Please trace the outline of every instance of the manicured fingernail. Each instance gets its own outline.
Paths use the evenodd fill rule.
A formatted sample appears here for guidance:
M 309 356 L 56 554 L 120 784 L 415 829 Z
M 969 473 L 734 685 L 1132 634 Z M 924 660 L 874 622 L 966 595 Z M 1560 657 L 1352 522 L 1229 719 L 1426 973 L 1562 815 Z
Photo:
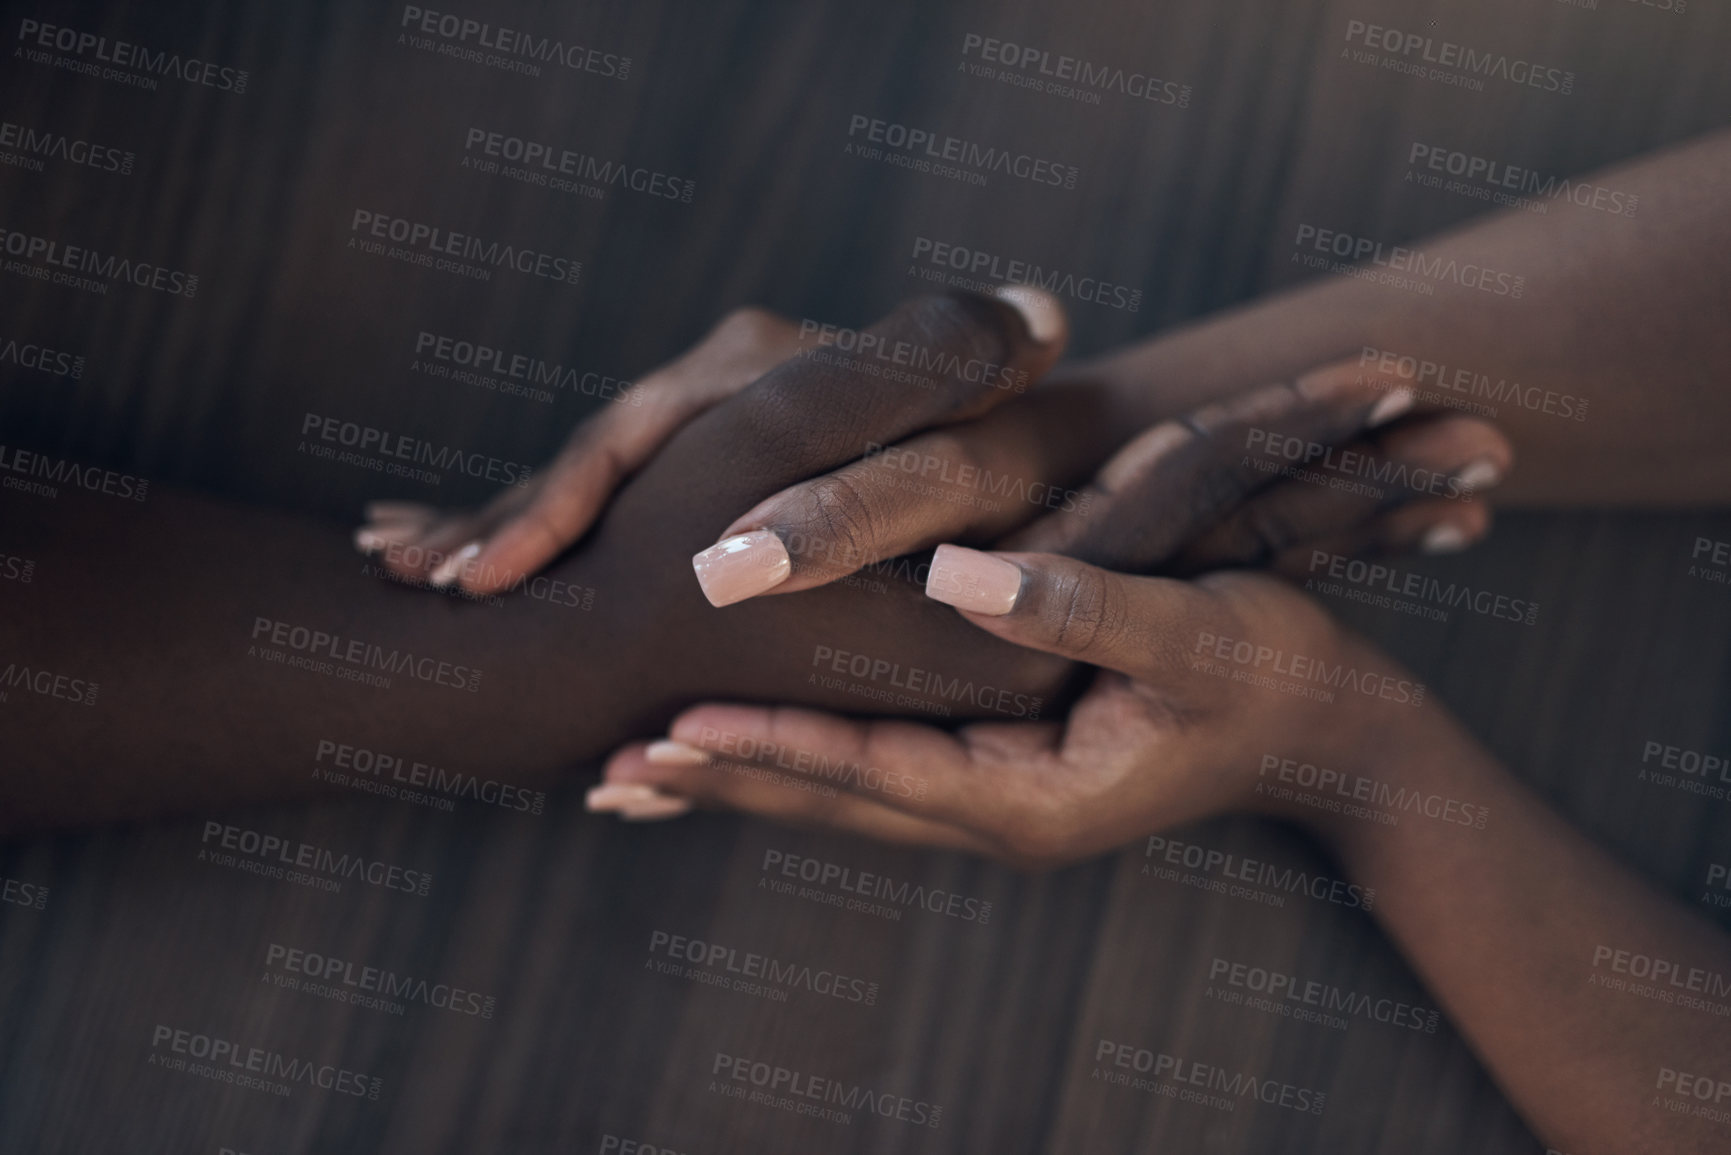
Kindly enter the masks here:
M 420 523 L 399 523 L 395 524 L 369 524 L 356 530 L 353 537 L 354 546 L 360 551 L 369 554 L 377 552 L 394 544 L 399 544 L 421 534 L 423 527 Z
M 651 764 L 667 766 L 672 765 L 697 765 L 706 763 L 711 759 L 707 752 L 682 742 L 666 739 L 651 743 L 645 750 L 644 757 Z
M 474 559 L 481 552 L 482 542 L 472 541 L 462 547 L 439 564 L 428 579 L 429 584 L 436 588 L 444 588 L 455 582 L 464 566 Z
M 1376 427 L 1386 423 L 1409 411 L 1415 403 L 1416 397 L 1412 390 L 1402 387 L 1393 390 L 1377 401 L 1367 416 L 1366 423 L 1368 427 Z
M 777 535 L 767 530 L 755 530 L 725 539 L 695 555 L 691 562 L 703 592 L 712 605 L 721 607 L 745 600 L 771 589 L 785 581 L 791 572 L 791 560 L 785 547 Z
M 1064 317 L 1061 305 L 1047 293 L 1026 285 L 1013 284 L 1001 286 L 994 291 L 995 296 L 1016 308 L 1021 314 L 1034 340 L 1042 344 L 1052 341 L 1061 334 L 1064 328 Z
M 1500 479 L 1500 472 L 1494 464 L 1486 460 L 1480 460 L 1470 464 L 1457 474 L 1457 480 L 1465 490 L 1474 491 L 1491 487 L 1497 484 Z
M 587 811 L 597 812 L 621 810 L 629 806 L 638 806 L 648 804 L 658 799 L 671 797 L 646 784 L 634 783 L 604 783 L 591 788 L 586 794 L 585 803 Z
M 691 800 L 672 796 L 663 795 L 649 802 L 621 807 L 619 817 L 625 821 L 639 822 L 668 820 L 682 815 L 690 811 L 693 807 Z
M 1022 570 L 1014 564 L 988 553 L 946 544 L 938 547 L 934 554 L 925 589 L 926 596 L 960 609 L 996 616 L 1007 614 L 1014 608 L 1021 588 Z
M 1460 527 L 1449 524 L 1442 524 L 1434 527 L 1425 533 L 1421 541 L 1421 550 L 1428 554 L 1445 554 L 1459 552 L 1468 545 L 1468 536 Z

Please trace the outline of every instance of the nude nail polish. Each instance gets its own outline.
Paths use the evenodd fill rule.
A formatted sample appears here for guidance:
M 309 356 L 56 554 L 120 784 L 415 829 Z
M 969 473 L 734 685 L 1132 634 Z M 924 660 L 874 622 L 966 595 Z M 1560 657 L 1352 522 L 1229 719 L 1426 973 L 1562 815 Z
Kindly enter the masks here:
M 1065 323 L 1062 307 L 1055 299 L 1043 291 L 1021 284 L 1002 285 L 993 292 L 995 296 L 1016 308 L 1021 314 L 1034 340 L 1042 344 L 1052 341 L 1063 332 Z
M 662 795 L 654 800 L 645 803 L 623 806 L 619 812 L 619 816 L 623 821 L 639 822 L 668 820 L 682 815 L 690 811 L 693 807 L 691 800 L 667 795 Z
M 651 743 L 646 749 L 644 755 L 646 762 L 657 765 L 698 765 L 707 763 L 711 757 L 706 751 L 679 741 L 666 739 Z
M 1428 554 L 1446 554 L 1458 552 L 1467 546 L 1467 536 L 1463 530 L 1456 526 L 1448 524 L 1442 524 L 1434 527 L 1425 533 L 1420 543 L 1422 551 Z
M 454 583 L 458 578 L 464 566 L 474 559 L 481 551 L 482 544 L 478 541 L 471 541 L 443 560 L 428 578 L 428 584 L 436 588 L 444 588 Z
M 1376 402 L 1366 418 L 1366 426 L 1372 428 L 1382 425 L 1400 416 L 1410 410 L 1415 403 L 1416 397 L 1412 390 L 1403 387 L 1392 390 Z
M 1495 486 L 1500 479 L 1500 473 L 1494 464 L 1486 460 L 1481 460 L 1470 464 L 1459 472 L 1457 479 L 1462 488 L 1468 491 L 1475 491 Z
M 1006 615 L 1014 608 L 1021 589 L 1022 570 L 1014 564 L 988 553 L 946 544 L 935 551 L 925 590 L 927 596 L 956 608 L 994 616 Z
M 661 798 L 671 797 L 646 784 L 634 783 L 603 783 L 590 789 L 585 796 L 585 808 L 592 812 L 600 812 L 622 810 L 629 806 L 647 805 Z
M 695 555 L 691 562 L 703 592 L 712 605 L 720 607 L 736 603 L 760 594 L 784 582 L 791 573 L 791 560 L 785 547 L 777 535 L 767 530 L 756 530 L 724 539 Z

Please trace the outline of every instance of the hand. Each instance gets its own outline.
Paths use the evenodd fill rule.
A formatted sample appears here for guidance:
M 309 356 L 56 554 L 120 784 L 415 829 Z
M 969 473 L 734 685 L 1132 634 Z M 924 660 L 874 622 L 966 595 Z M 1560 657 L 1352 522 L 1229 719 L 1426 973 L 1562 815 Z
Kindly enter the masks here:
M 584 535 L 620 486 L 689 422 L 804 350 L 833 367 L 830 376 L 882 394 L 882 373 L 906 373 L 904 366 L 919 358 L 931 358 L 939 375 L 958 374 L 946 389 L 927 376 L 922 385 L 935 396 L 968 383 L 963 374 L 976 373 L 975 412 L 1028 388 L 1061 354 L 1067 335 L 1063 312 L 1047 294 L 1010 286 L 998 294 L 1001 303 L 954 310 L 934 305 L 945 297 L 912 302 L 864 334 L 797 323 L 758 307 L 735 310 L 687 353 L 642 377 L 619 402 L 577 427 L 557 457 L 526 486 L 507 489 L 480 509 L 444 512 L 415 502 L 375 502 L 367 506 L 368 523 L 356 531 L 355 544 L 400 578 L 481 594 L 501 592 L 540 570 Z M 914 403 L 906 410 L 924 420 L 957 416 L 942 408 Z M 1028 318 L 1025 327 L 1012 320 L 1018 309 Z M 1029 326 L 1042 328 L 1039 338 L 1030 337 Z
M 1358 761 L 1364 739 L 1422 699 L 1422 687 L 1341 630 L 1307 599 L 1276 580 L 1239 573 L 1214 574 L 1192 582 L 1131 576 L 1049 553 L 985 553 L 943 545 L 932 562 L 927 595 L 960 608 L 964 619 L 1006 641 L 1102 668 L 1063 723 L 975 723 L 952 733 L 907 722 L 859 722 L 800 709 L 707 705 L 683 713 L 664 742 L 629 746 L 613 757 L 590 805 L 635 818 L 669 817 L 697 802 L 898 840 L 961 848 L 1027 865 L 1046 865 L 1099 852 L 1164 826 L 1251 804 L 1262 757 L 1274 753 L 1340 768 Z M 1483 531 L 1486 516 L 1460 477 L 1508 470 L 1509 448 L 1488 426 L 1452 420 L 1365 434 L 1371 461 L 1414 463 L 1405 476 L 1444 479 L 1423 486 L 1458 496 L 1394 502 L 1393 513 L 1376 516 L 1391 500 L 1293 480 L 1246 501 L 1263 475 L 1243 449 L 1247 439 L 1349 440 L 1387 419 L 1386 398 L 1337 370 L 1248 394 L 1154 429 L 1125 449 L 1102 473 L 1099 514 L 1073 543 L 1138 564 L 1160 557 L 1204 558 L 1260 546 L 1280 561 L 1286 540 L 1364 544 L 1373 534 L 1434 533 L 1438 526 L 1459 526 L 1462 536 Z M 1285 692 L 1233 679 L 1296 666 L 1302 671 L 1349 671 L 1357 690 L 1335 689 L 1333 703 L 1318 703 L 1304 679 L 1281 674 Z M 1060 539 L 1078 523 L 1048 518 L 1021 534 L 1026 540 Z M 743 763 L 771 774 L 729 774 Z M 1288 511 L 1283 521 L 1267 521 L 1274 507 Z

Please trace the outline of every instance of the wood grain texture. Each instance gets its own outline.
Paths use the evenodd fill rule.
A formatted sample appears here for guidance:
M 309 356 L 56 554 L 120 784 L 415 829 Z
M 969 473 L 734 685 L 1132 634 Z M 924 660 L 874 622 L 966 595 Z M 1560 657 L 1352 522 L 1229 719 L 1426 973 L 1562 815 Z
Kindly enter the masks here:
M 302 414 L 326 412 L 527 462 L 545 458 L 594 402 L 574 392 L 545 405 L 409 372 L 418 331 L 453 334 L 627 378 L 689 343 L 726 308 L 752 300 L 801 316 L 857 325 L 920 286 L 907 270 L 914 237 L 938 238 L 1141 288 L 1139 311 L 1075 307 L 1078 349 L 1095 350 L 1296 282 L 1287 234 L 1296 219 L 1402 240 L 1475 216 L 1479 203 L 1402 183 L 1414 138 L 1567 174 L 1652 150 L 1731 120 L 1731 13 L 1703 2 L 1678 15 L 1611 0 L 1593 10 L 1542 0 L 1146 3 L 617 3 L 494 6 L 491 16 L 633 57 L 632 79 L 518 77 L 399 46 L 400 8 L 379 3 L 54 5 L 53 20 L 250 67 L 244 97 L 170 87 L 150 94 L 0 57 L 0 118 L 111 142 L 137 153 L 134 175 L 0 167 L 3 224 L 199 272 L 196 300 L 55 292 L 0 274 L 0 338 L 37 339 L 87 356 L 85 379 L 67 383 L 0 365 L 2 439 L 267 503 L 350 518 L 367 497 L 474 501 L 487 486 L 460 477 L 434 490 L 313 461 L 295 449 Z M 1239 957 L 1426 1004 L 1411 973 L 1360 912 L 1288 894 L 1279 907 L 1151 877 L 1142 848 L 1046 876 L 712 815 L 636 829 L 581 812 L 581 774 L 536 817 L 462 801 L 452 813 L 372 799 L 221 815 L 221 820 L 432 873 L 425 899 L 352 882 L 333 894 L 199 862 L 202 821 L 44 837 L 0 846 L 0 873 L 49 887 L 45 910 L 0 906 L 0 1151 L 544 1153 L 600 1150 L 609 1133 L 681 1152 L 1531 1152 L 1540 1150 L 1446 1023 L 1432 1036 L 1360 1021 L 1344 1032 L 1215 1004 L 1204 996 L 1212 957 Z M 1634 868 L 1689 901 L 1731 841 L 1731 806 L 1636 781 L 1644 741 L 1723 750 L 1731 740 L 1731 590 L 1685 576 L 1693 537 L 1731 538 L 1727 516 L 1508 516 L 1484 549 L 1421 566 L 1540 603 L 1533 628 L 1458 616 L 1446 625 L 1335 606 L 1417 671 L 1516 772 Z M 584 278 L 570 290 L 503 276 L 483 286 L 358 255 L 344 247 L 355 208 L 400 214 L 580 257 Z M 1568 98 L 1502 86 L 1477 94 L 1357 67 L 1337 54 L 1348 18 L 1423 30 L 1572 68 L 1579 80 Z M 689 206 L 616 191 L 598 202 L 460 169 L 471 127 L 542 138 L 696 181 Z M 856 112 L 1049 155 L 1082 170 L 1073 192 L 993 177 L 984 189 L 843 154 Z M 1227 1112 L 1104 1085 L 1090 1075 L 1102 1037 L 1327 1091 L 1321 1118 L 1247 1103 Z M 286 1099 L 147 1066 L 155 1025 L 190 1028 L 379 1076 L 377 1102 L 300 1087 Z M 994 35 L 1191 85 L 1186 109 L 1108 96 L 1094 107 L 959 72 L 966 33 Z M 860 1116 L 847 1126 L 730 1100 L 710 1089 L 717 1053 L 750 1057 L 943 1106 L 938 1129 Z M 412 1004 L 403 1016 L 336 1003 L 262 981 L 273 942 L 495 996 L 491 1020 Z M 781 1003 L 646 970 L 656 930 L 848 974 L 877 985 L 869 1007 L 799 989 Z M 802 855 L 991 903 L 986 924 L 913 908 L 891 920 L 768 890 L 767 851 Z M 1331 869 L 1289 832 L 1236 819 L 1172 837 L 1295 869 Z M 9 3 L 5 27 L 46 14 Z

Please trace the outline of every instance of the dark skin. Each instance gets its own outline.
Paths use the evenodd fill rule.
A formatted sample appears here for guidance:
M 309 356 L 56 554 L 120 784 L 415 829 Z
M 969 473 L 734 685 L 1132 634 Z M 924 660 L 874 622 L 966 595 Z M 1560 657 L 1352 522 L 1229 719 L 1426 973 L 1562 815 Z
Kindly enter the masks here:
M 590 612 L 520 595 L 490 606 L 430 595 L 369 574 L 339 529 L 305 517 L 235 507 L 191 494 L 156 491 L 142 504 L 66 490 L 55 500 L 0 490 L 0 520 L 12 529 L 13 551 L 38 560 L 36 581 L 10 588 L 0 647 L 4 661 L 99 682 L 99 702 L 86 707 L 14 687 L 0 710 L 0 743 L 15 754 L 0 808 L 0 830 L 111 820 L 309 793 L 315 746 L 322 738 L 478 773 L 506 768 L 514 783 L 536 785 L 637 735 L 661 729 L 682 705 L 710 696 L 795 702 L 864 714 L 908 710 L 808 681 L 819 645 L 1050 700 L 1065 683 L 1070 664 L 982 635 L 906 582 L 882 579 L 883 591 L 838 586 L 716 610 L 701 596 L 689 562 L 741 508 L 847 458 L 860 436 L 888 438 L 933 415 L 969 413 L 981 399 L 962 383 L 908 397 L 877 381 L 870 392 L 828 370 L 798 362 L 771 372 L 739 398 L 694 420 L 624 489 L 582 547 L 556 561 L 548 577 L 595 591 Z M 248 657 L 258 617 L 483 670 L 478 693 L 395 675 L 385 690 Z M 934 339 L 981 343 L 977 351 L 1006 361 L 1022 324 L 1011 309 L 943 304 L 914 322 L 947 327 Z M 980 715 L 964 701 L 950 701 L 956 718 Z

